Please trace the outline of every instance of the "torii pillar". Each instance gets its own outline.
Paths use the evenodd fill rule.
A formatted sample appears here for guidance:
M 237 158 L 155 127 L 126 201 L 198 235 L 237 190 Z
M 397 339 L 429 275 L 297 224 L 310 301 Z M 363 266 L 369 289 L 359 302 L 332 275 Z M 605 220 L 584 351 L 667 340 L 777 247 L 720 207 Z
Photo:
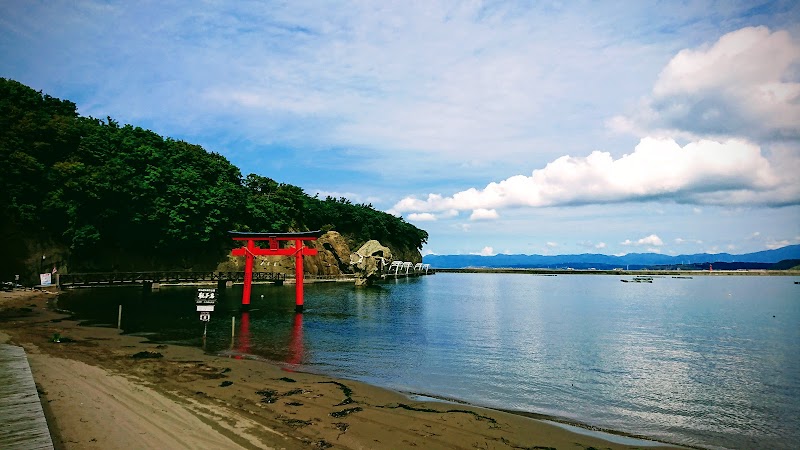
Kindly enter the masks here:
M 303 309 L 303 256 L 317 255 L 317 249 L 304 246 L 304 241 L 313 241 L 321 236 L 321 231 L 317 231 L 293 233 L 263 233 L 230 231 L 229 233 L 235 241 L 247 241 L 244 247 L 233 249 L 231 253 L 234 256 L 245 256 L 245 271 L 242 304 L 243 309 L 248 309 L 250 302 L 254 256 L 295 256 L 296 288 L 296 312 L 301 313 Z M 294 247 L 280 248 L 279 241 L 295 241 Z M 269 248 L 263 248 L 255 246 L 255 241 L 269 241 Z

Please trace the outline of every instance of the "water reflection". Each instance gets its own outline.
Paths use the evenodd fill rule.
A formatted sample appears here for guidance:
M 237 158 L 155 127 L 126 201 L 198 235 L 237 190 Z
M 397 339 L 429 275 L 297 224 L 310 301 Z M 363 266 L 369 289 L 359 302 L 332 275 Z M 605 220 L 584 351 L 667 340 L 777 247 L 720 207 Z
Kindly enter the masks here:
M 307 286 L 305 315 L 295 315 L 293 290 L 269 286 L 255 286 L 252 311 L 240 313 L 241 289 L 224 290 L 208 328 L 208 351 L 226 351 L 233 355 L 252 355 L 282 363 L 294 370 L 308 370 L 362 380 L 406 391 L 436 394 L 492 406 L 551 414 L 590 424 L 705 447 L 756 448 L 788 448 L 800 439 L 798 432 L 800 387 L 800 308 L 794 287 L 779 277 L 706 277 L 689 281 L 666 278 L 650 284 L 619 283 L 619 277 L 589 276 L 534 277 L 517 274 L 438 274 L 432 277 L 391 280 L 379 287 L 360 289 L 331 283 Z M 141 289 L 108 289 L 66 292 L 58 302 L 91 323 L 114 326 L 119 304 L 124 305 L 123 329 L 159 342 L 199 345 L 203 327 L 195 311 L 192 288 L 173 288 L 142 296 Z M 230 318 L 236 317 L 238 336 L 231 340 Z
M 291 331 L 291 336 L 288 348 L 289 352 L 286 361 L 289 364 L 295 366 L 301 364 L 303 361 L 304 352 L 303 335 L 303 314 L 295 314 Z
M 239 335 L 239 345 L 237 349 L 240 354 L 236 357 L 241 359 L 241 354 L 246 354 L 250 352 L 250 315 L 249 311 L 243 311 L 240 318 Z
M 286 346 L 285 357 L 278 358 L 290 366 L 298 366 L 302 364 L 304 359 L 305 349 L 303 335 L 303 314 L 294 314 L 291 324 L 286 333 L 281 341 L 288 341 Z M 259 349 L 253 348 L 251 344 L 251 319 L 249 311 L 243 311 L 240 316 L 236 339 L 232 337 L 230 349 L 235 351 L 233 357 L 237 359 L 241 359 L 247 355 L 259 353 Z M 275 332 L 280 333 L 283 327 L 276 328 Z

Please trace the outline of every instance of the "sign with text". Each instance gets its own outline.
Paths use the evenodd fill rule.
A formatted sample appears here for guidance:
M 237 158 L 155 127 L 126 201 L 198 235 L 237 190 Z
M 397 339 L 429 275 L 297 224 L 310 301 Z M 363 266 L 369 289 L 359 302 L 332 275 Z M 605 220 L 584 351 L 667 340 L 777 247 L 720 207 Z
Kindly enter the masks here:
M 40 275 L 40 285 L 44 286 L 48 286 L 52 284 L 51 273 L 43 273 L 41 274 Z
M 197 304 L 215 304 L 217 296 L 217 288 L 199 288 L 197 292 L 196 301 Z
M 196 297 L 196 308 L 199 313 L 200 311 L 200 320 L 206 322 L 210 321 L 210 312 L 213 312 L 217 297 L 217 289 L 213 288 L 199 288 Z

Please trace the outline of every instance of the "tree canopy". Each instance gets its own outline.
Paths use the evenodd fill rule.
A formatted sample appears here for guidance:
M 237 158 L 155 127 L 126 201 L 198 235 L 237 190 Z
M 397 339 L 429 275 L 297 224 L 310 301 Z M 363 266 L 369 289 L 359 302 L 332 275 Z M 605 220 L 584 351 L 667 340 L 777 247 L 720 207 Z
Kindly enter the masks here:
M 377 210 L 367 204 L 354 204 L 345 199 L 311 197 L 298 187 L 256 174 L 244 175 L 223 156 L 184 141 L 171 139 L 133 125 L 121 125 L 109 117 L 104 120 L 78 115 L 75 103 L 40 93 L 16 81 L 0 78 L 0 206 L 3 219 L 0 242 L 7 257 L 0 268 L 5 276 L 31 251 L 19 241 L 48 241 L 66 250 L 72 270 L 203 268 L 214 267 L 234 244 L 226 234 L 230 230 L 287 232 L 322 229 L 339 231 L 354 246 L 375 238 L 401 254 L 418 251 L 427 240 L 427 233 L 397 217 Z

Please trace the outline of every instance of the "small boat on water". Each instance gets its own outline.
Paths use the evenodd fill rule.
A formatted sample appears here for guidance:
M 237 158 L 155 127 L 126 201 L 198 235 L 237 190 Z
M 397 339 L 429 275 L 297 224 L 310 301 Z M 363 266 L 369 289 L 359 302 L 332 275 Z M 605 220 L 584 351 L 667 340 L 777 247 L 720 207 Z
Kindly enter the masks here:
M 689 276 L 672 276 L 672 278 L 677 279 L 693 279 L 693 277 Z

